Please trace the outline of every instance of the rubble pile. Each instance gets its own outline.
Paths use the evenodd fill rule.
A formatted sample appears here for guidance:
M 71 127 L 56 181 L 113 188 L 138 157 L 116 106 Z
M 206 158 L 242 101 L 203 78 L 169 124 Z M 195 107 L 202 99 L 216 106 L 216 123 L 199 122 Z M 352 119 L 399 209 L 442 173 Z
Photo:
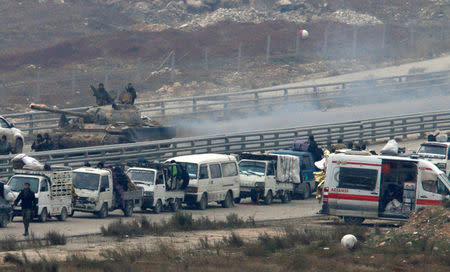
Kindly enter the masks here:
M 340 9 L 336 11 L 327 16 L 328 19 L 341 23 L 360 26 L 365 25 L 372 25 L 381 24 L 384 23 L 377 18 L 373 16 L 368 14 L 358 13 L 352 10 L 346 9 Z
M 427 208 L 414 213 L 406 224 L 399 228 L 397 232 L 405 234 L 412 234 L 418 237 L 427 237 L 433 239 L 445 239 L 450 243 L 450 208 L 440 207 Z

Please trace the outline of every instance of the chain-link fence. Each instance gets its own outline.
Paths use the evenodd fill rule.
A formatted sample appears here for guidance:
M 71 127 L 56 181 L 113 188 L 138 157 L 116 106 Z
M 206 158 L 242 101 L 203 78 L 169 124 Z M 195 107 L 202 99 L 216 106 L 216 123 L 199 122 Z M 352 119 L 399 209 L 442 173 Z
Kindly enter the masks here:
M 88 99 L 92 100 L 89 86 L 103 82 L 107 90 L 112 90 L 116 93 L 121 91 L 128 82 L 133 82 L 139 91 L 152 91 L 163 85 L 176 82 L 213 81 L 220 73 L 225 74 L 230 72 L 245 73 L 258 70 L 260 66 L 269 65 L 273 68 L 322 60 L 356 59 L 373 62 L 381 62 L 385 60 L 399 60 L 404 58 L 433 57 L 449 49 L 448 20 L 442 20 L 441 24 L 425 26 L 412 23 L 408 26 L 385 24 L 365 26 L 357 26 L 338 24 L 321 23 L 305 27 L 310 33 L 310 39 L 302 39 L 299 33 L 300 26 L 280 26 L 281 30 L 268 32 L 246 32 L 245 26 L 237 31 L 236 38 L 227 43 L 211 40 L 209 44 L 182 44 L 175 40 L 171 50 L 160 50 L 159 55 L 147 56 L 138 56 L 132 59 L 126 58 L 98 58 L 87 62 L 83 61 L 78 64 L 66 65 L 61 68 L 43 68 L 30 64 L 16 72 L 0 78 L 0 94 L 3 113 L 8 112 L 8 105 L 30 102 L 57 104 L 59 106 L 85 106 Z

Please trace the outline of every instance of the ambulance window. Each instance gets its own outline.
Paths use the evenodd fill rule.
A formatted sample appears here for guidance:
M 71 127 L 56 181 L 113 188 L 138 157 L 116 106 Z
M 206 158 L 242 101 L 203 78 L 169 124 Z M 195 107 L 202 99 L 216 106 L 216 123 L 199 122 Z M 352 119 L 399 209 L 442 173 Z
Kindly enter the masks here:
M 422 174 L 422 187 L 425 191 L 433 193 L 437 193 L 437 179 L 438 179 L 437 175 L 431 172 L 425 171 L 423 171 Z
M 450 193 L 448 189 L 445 185 L 441 179 L 441 176 L 440 179 L 438 181 L 437 187 L 437 191 L 439 194 L 446 195 L 450 195 Z M 444 174 L 443 177 L 444 178 L 445 178 Z
M 357 189 L 364 190 L 375 190 L 378 175 L 378 171 L 373 169 L 367 169 L 353 168 L 341 167 L 339 175 L 339 188 Z

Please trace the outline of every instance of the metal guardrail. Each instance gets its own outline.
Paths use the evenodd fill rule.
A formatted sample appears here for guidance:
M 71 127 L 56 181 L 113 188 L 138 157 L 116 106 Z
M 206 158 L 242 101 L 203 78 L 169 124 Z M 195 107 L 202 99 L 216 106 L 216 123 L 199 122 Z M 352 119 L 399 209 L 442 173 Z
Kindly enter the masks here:
M 296 85 L 285 87 L 277 87 L 230 93 L 189 97 L 136 102 L 142 113 L 149 113 L 153 118 L 166 119 L 173 117 L 187 116 L 195 118 L 201 115 L 209 115 L 213 113 L 225 115 L 229 112 L 241 109 L 252 109 L 285 103 L 308 103 L 329 98 L 344 98 L 349 95 L 353 96 L 363 94 L 369 88 L 373 91 L 404 92 L 417 90 L 421 88 L 436 87 L 444 88 L 450 86 L 450 70 L 445 71 L 411 75 L 405 75 L 363 80 L 301 86 Z M 4 116 L 15 120 L 15 125 L 23 131 L 28 131 L 30 136 L 35 130 L 39 130 L 56 128 L 59 119 L 58 115 L 44 112 L 29 112 L 25 113 L 6 114 Z M 89 107 L 68 108 L 65 110 L 83 111 Z
M 80 166 L 88 160 L 91 164 L 101 161 L 108 163 L 135 161 L 139 158 L 145 158 L 149 160 L 159 160 L 182 155 L 206 153 L 232 153 L 273 150 L 291 147 L 294 139 L 301 138 L 306 139 L 308 135 L 313 134 L 318 142 L 323 145 L 335 142 L 338 138 L 342 138 L 346 141 L 374 141 L 378 139 L 389 138 L 400 136 L 405 137 L 412 134 L 419 134 L 423 135 L 438 128 L 444 130 L 450 130 L 450 111 L 413 114 L 357 121 L 282 129 L 266 131 L 254 131 L 250 132 L 187 138 L 179 138 L 168 140 L 149 142 L 80 148 L 30 153 L 29 155 L 43 162 L 73 166 Z M 15 156 L 0 156 L 0 170 L 3 176 L 8 175 L 11 166 L 8 162 Z

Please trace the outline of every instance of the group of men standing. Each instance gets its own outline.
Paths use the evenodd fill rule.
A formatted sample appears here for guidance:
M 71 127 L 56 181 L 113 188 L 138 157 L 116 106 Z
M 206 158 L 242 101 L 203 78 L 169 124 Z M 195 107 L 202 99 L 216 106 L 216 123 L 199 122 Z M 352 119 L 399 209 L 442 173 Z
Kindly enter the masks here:
M 36 138 L 31 147 L 31 149 L 35 151 L 35 152 L 51 150 L 54 148 L 54 144 L 49 134 L 47 133 L 45 133 L 43 137 L 41 134 L 37 134 Z
M 98 88 L 93 87 L 95 86 L 90 85 L 93 92 L 93 96 L 97 99 L 96 100 L 97 105 L 101 106 L 108 105 L 114 105 L 115 101 L 115 100 L 105 88 L 103 83 L 99 83 Z M 121 104 L 130 105 L 134 105 L 134 103 L 137 97 L 136 91 L 132 84 L 128 82 L 128 84 L 124 91 L 121 92 L 118 98 L 118 102 Z

